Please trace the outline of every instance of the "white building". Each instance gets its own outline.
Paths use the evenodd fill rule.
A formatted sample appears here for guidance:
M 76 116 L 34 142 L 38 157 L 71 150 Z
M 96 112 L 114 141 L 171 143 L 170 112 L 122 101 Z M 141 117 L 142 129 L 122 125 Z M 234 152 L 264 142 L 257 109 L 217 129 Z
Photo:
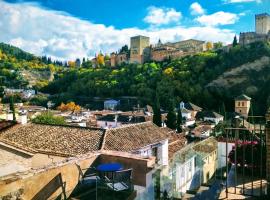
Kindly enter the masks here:
M 213 111 L 209 111 L 211 112 L 205 112 L 204 115 L 203 120 L 205 121 L 209 121 L 213 122 L 217 125 L 218 123 L 224 120 L 224 117 L 221 115 Z
M 104 101 L 104 110 L 116 110 L 117 106 L 121 105 L 120 104 L 120 101 L 116 101 L 116 100 L 111 99 L 109 100 Z

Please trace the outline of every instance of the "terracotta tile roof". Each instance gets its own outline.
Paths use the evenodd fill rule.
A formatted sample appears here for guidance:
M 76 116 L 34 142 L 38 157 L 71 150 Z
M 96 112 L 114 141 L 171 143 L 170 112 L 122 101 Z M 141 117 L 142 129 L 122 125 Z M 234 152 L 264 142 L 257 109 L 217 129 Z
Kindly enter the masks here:
M 180 151 L 186 144 L 187 140 L 185 137 L 185 135 L 181 133 L 182 134 L 174 133 L 170 133 L 169 147 L 168 151 L 169 149 L 169 159 L 171 160 L 176 152 Z
M 8 128 L 16 124 L 16 122 L 3 120 L 4 121 L 0 121 L 0 131 Z
M 186 109 L 193 111 L 201 111 L 202 109 L 202 108 L 192 103 L 188 102 L 189 103 L 185 103 L 185 105 L 184 105 Z
M 198 126 L 191 131 L 191 133 L 195 135 L 196 136 L 201 136 L 199 135 L 203 134 L 208 131 L 211 131 L 212 129 L 210 125 L 200 125 Z
M 143 123 L 133 124 L 120 127 L 117 128 L 107 129 L 105 136 L 105 141 L 103 146 L 103 150 L 107 150 L 122 151 L 128 152 L 135 151 L 146 146 L 160 142 L 168 138 L 168 136 L 167 131 L 166 131 L 152 123 L 153 122 L 145 122 Z
M 200 142 L 193 147 L 194 151 L 199 152 L 197 153 L 207 154 L 212 152 L 217 149 L 218 142 L 217 141 L 214 137 L 209 137 L 211 138 L 206 139 L 201 142 Z
M 102 141 L 104 135 L 103 130 L 99 129 L 80 128 L 76 127 L 62 126 L 45 125 L 35 124 L 29 124 L 25 125 L 16 125 L 10 128 L 5 130 L 0 133 L 0 141 L 7 144 L 26 151 L 34 153 L 42 153 L 63 156 L 71 156 L 83 154 L 87 153 L 91 151 L 96 151 L 100 149 Z

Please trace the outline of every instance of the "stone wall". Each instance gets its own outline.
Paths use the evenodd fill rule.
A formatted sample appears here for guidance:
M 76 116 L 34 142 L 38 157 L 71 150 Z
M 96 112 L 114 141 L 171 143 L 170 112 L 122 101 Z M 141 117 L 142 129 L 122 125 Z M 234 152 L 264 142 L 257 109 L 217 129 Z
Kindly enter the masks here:
M 20 171 L 24 171 L 31 168 L 31 156 L 16 151 L 8 148 L 2 145 L 0 145 L 0 177 L 8 174 Z
M 62 188 L 63 184 L 65 187 L 65 193 L 67 197 L 69 196 L 78 183 L 79 177 L 79 173 L 78 169 L 75 164 L 76 163 L 80 164 L 81 168 L 86 168 L 92 165 L 98 156 L 94 154 L 80 160 L 76 159 L 66 162 L 60 163 L 56 165 L 42 169 L 36 170 L 31 170 L 24 173 L 15 174 L 1 178 L 0 183 L 0 198 L 7 199 L 48 199 L 46 198 L 54 199 L 60 195 L 64 196 L 63 195 Z
M 104 151 L 82 156 L 59 162 L 41 169 L 31 170 L 15 174 L 13 174 L 0 178 L 0 199 L 26 199 L 24 200 L 33 199 L 55 199 L 60 196 L 63 198 L 64 196 L 69 197 L 72 192 L 77 185 L 80 177 L 78 167 L 77 169 L 76 163 L 80 165 L 81 169 L 85 169 L 91 166 L 96 166 L 102 163 L 115 162 L 121 163 L 125 169 L 129 168 L 133 168 L 133 184 L 145 187 L 147 173 L 151 171 L 155 162 L 155 158 L 144 159 L 136 155 L 120 152 Z

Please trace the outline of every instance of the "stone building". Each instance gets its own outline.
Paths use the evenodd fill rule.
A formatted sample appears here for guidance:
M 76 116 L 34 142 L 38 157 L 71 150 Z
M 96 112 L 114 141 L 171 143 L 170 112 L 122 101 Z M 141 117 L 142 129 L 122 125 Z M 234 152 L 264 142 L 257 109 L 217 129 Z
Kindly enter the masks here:
M 179 42 L 162 44 L 160 40 L 159 41 L 157 45 L 151 49 L 151 60 L 156 61 L 162 61 L 166 59 L 175 59 L 179 58 L 199 52 L 205 51 L 207 49 L 206 47 L 206 43 L 203 41 L 191 39 L 190 40 L 180 41 Z
M 206 42 L 204 41 L 192 39 L 188 39 L 190 40 L 186 40 L 173 43 L 167 43 L 167 44 L 185 52 L 200 52 L 205 51 L 207 50 L 206 46 Z
M 251 98 L 243 94 L 235 98 L 235 112 L 245 117 L 248 117 L 249 109 L 250 111 L 251 102 Z
M 255 19 L 256 33 L 259 34 L 268 34 L 270 30 L 270 15 L 267 13 L 263 13 L 261 14 L 255 15 Z
M 145 61 L 149 59 L 150 51 L 150 39 L 149 37 L 138 35 L 140 36 L 131 37 L 130 42 L 130 63 L 137 63 L 141 64 L 145 62 Z
M 110 66 L 113 67 L 118 66 L 124 63 L 128 63 L 128 53 L 124 52 L 122 53 L 111 53 L 110 60 Z
M 270 41 L 270 15 L 266 13 L 262 13 L 262 14 L 255 15 L 255 22 L 256 32 L 246 32 L 240 33 L 239 42 L 240 45 L 247 45 L 251 43 L 262 41 Z

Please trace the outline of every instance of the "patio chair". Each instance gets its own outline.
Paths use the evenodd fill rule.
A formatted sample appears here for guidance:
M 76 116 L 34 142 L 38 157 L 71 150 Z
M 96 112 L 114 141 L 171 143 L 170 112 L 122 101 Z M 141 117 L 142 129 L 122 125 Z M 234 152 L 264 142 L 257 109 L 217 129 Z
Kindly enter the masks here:
M 97 175 L 96 170 L 94 167 L 90 167 L 88 168 L 82 169 L 79 164 L 76 163 L 77 169 L 78 167 L 79 175 L 79 183 L 82 184 L 96 184 L 96 183 L 99 178 Z
M 132 169 L 125 169 L 127 170 L 123 170 L 114 172 L 112 177 L 110 178 L 106 177 L 108 176 L 103 176 L 101 180 L 102 180 L 105 185 L 110 189 L 114 191 L 120 191 L 131 190 L 133 189 L 132 180 Z

